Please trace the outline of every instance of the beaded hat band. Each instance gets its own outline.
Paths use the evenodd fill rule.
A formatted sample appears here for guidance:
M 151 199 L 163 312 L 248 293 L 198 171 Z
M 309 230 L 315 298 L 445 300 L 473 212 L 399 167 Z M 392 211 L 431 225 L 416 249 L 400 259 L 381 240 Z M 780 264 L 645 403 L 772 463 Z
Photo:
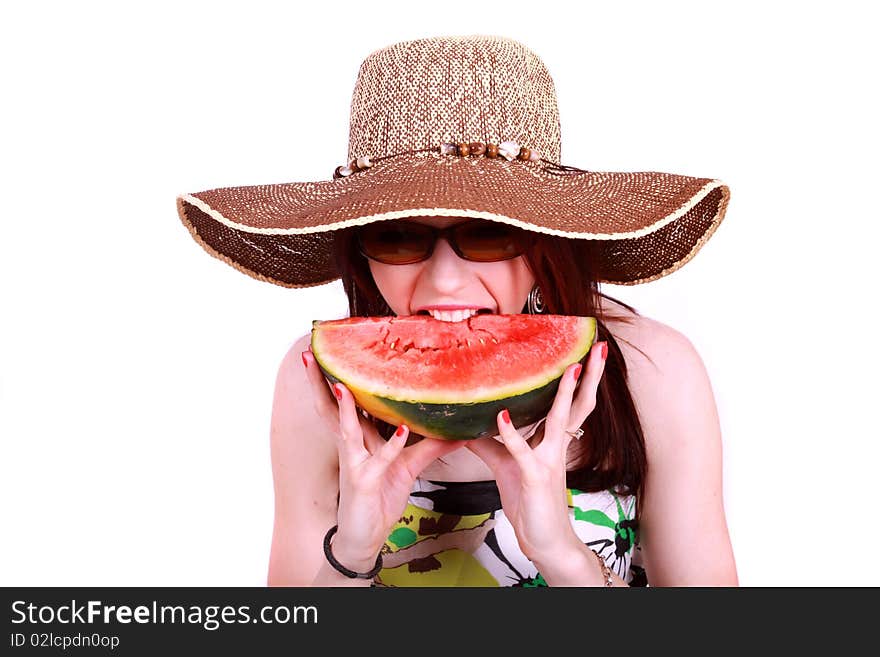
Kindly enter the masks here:
M 599 282 L 628 285 L 650 282 L 675 271 L 695 256 L 724 218 L 730 190 L 719 180 L 658 172 L 599 172 L 560 164 L 561 139 L 554 83 L 541 60 L 522 44 L 499 36 L 435 37 L 394 44 L 370 54 L 361 65 L 352 96 L 348 157 L 323 181 L 228 187 L 177 196 L 178 215 L 195 240 L 209 253 L 257 280 L 293 288 L 321 285 L 340 278 L 332 253 L 334 231 L 377 221 L 422 216 L 473 217 L 494 220 L 536 232 L 570 238 L 596 240 Z
M 458 144 L 448 143 L 441 144 L 436 150 L 442 155 L 475 156 L 484 156 L 490 158 L 502 157 L 508 160 L 519 159 L 525 161 L 543 161 L 557 168 L 561 167 L 541 158 L 539 151 L 519 146 L 515 141 L 506 141 L 499 144 L 476 142 L 466 142 Z M 368 156 L 363 156 L 351 161 L 348 165 L 341 165 L 334 170 L 333 179 L 345 177 L 353 173 L 371 168 L 375 163 L 394 156 L 424 152 L 429 152 L 436 149 L 427 148 L 408 151 L 401 153 L 387 155 L 372 159 Z

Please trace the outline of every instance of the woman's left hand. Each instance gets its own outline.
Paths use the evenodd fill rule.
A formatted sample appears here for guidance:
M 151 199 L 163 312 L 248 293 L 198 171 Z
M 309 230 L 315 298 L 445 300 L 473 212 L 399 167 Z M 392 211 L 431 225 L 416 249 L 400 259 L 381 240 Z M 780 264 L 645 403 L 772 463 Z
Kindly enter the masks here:
M 560 548 L 560 539 L 576 538 L 569 518 L 566 494 L 566 453 L 573 434 L 584 422 L 596 406 L 596 391 L 604 369 L 607 344 L 599 341 L 588 354 L 586 375 L 578 387 L 579 363 L 570 365 L 563 374 L 554 402 L 545 420 L 543 437 L 537 446 L 531 447 L 507 418 L 507 409 L 499 413 L 497 419 L 501 444 L 495 438 L 471 440 L 465 445 L 490 467 L 495 476 L 504 513 L 512 525 L 522 551 L 532 561 L 548 559 Z

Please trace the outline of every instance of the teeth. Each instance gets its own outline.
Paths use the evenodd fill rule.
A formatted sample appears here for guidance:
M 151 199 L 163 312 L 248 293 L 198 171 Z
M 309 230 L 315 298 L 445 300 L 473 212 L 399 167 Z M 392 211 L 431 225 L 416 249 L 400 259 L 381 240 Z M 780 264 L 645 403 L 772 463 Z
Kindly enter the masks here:
M 477 314 L 476 309 L 469 309 L 465 310 L 445 311 L 429 310 L 430 314 L 436 319 L 449 322 L 459 322 Z

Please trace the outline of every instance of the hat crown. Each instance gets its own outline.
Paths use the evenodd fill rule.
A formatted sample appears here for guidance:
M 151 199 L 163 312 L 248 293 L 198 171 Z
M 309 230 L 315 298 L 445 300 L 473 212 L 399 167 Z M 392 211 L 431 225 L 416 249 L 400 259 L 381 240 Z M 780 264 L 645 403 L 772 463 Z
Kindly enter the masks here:
M 363 156 L 379 157 L 403 151 L 434 147 L 442 143 L 515 141 L 523 146 L 540 151 L 543 157 L 559 163 L 561 150 L 559 117 L 554 83 L 546 67 L 537 55 L 517 41 L 502 37 L 477 35 L 473 36 L 437 37 L 401 42 L 373 52 L 361 63 L 352 98 L 348 160 Z

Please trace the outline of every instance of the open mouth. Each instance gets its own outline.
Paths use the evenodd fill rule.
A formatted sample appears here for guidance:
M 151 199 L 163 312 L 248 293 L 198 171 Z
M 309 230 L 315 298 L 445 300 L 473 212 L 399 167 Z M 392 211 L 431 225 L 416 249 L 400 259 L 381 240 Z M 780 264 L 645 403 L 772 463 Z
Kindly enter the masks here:
M 472 309 L 448 311 L 432 310 L 420 310 L 416 315 L 429 315 L 441 321 L 454 322 L 463 321 L 473 316 L 483 314 L 493 314 L 492 310 L 488 308 L 482 308 L 477 310 Z

